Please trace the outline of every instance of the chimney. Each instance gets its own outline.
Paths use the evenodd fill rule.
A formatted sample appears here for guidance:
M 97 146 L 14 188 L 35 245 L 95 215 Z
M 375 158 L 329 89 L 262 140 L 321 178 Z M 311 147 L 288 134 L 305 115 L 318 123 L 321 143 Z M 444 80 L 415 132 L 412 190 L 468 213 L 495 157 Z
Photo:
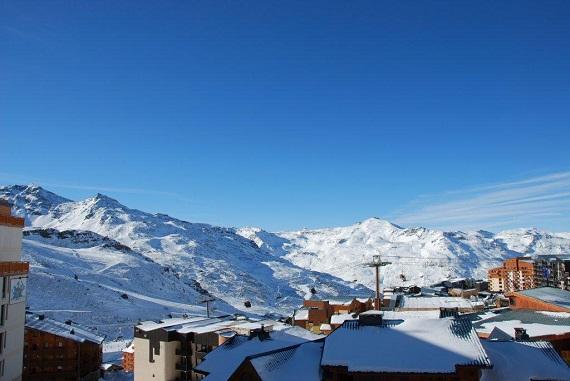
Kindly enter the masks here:
M 451 308 L 445 307 L 441 307 L 440 309 L 440 313 L 439 317 L 441 318 L 450 317 L 458 317 L 459 315 L 459 309 L 456 307 Z
M 375 310 L 371 310 L 364 313 L 360 314 L 358 319 L 359 321 L 359 325 L 364 326 L 381 326 L 383 321 L 382 318 L 382 313 L 379 311 Z
M 249 338 L 252 339 L 256 337 L 258 337 L 260 341 L 262 341 L 270 338 L 270 334 L 267 330 L 266 332 L 263 324 L 262 323 L 260 328 L 252 329 L 250 332 Z
M 515 328 L 515 340 L 518 341 L 525 341 L 530 340 L 530 338 L 526 331 L 526 329 L 522 328 Z

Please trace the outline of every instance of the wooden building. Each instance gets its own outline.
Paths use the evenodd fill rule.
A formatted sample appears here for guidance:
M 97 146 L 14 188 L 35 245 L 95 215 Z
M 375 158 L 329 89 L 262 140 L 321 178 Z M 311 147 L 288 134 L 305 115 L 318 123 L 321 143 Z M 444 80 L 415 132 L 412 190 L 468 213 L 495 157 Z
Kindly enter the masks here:
M 270 332 L 259 330 L 254 331 L 247 335 L 236 335 L 207 355 L 204 359 L 195 369 L 209 380 L 228 380 L 251 381 L 260 379 L 277 381 L 282 380 L 318 380 L 319 369 L 320 349 L 314 347 L 309 349 L 302 344 L 311 342 L 315 340 L 322 340 L 323 336 L 312 334 L 301 328 L 293 327 Z M 274 361 L 270 358 L 263 364 L 249 364 L 249 361 L 261 355 L 269 354 L 276 354 Z M 295 351 L 298 346 L 305 347 L 308 351 L 303 350 Z M 279 363 L 285 365 L 292 364 L 292 366 L 279 367 Z M 294 358 L 292 362 L 286 360 Z M 299 359 L 302 363 L 297 362 Z
M 524 309 L 557 312 L 570 312 L 570 291 L 568 291 L 553 287 L 538 287 L 540 288 L 529 289 L 505 294 L 509 297 L 512 308 L 517 309 Z
M 399 324 L 383 322 L 381 314 L 360 314 L 359 320 L 346 321 L 326 338 L 321 359 L 322 380 L 329 381 L 357 380 L 370 381 L 398 381 L 402 380 L 415 381 L 479 381 L 482 369 L 492 366 L 470 322 L 462 319 L 415 319 L 405 320 Z
M 293 316 L 293 325 L 298 326 L 318 334 L 323 333 L 319 327 L 337 323 L 333 323 L 334 317 L 342 316 L 350 314 L 358 314 L 373 309 L 374 307 L 372 298 L 358 298 L 354 297 L 341 300 L 322 300 L 312 299 L 304 300 L 303 307 L 295 312 Z
M 24 352 L 23 381 L 95 381 L 99 379 L 102 356 L 102 346 L 103 338 L 96 335 L 70 322 L 63 323 L 47 318 L 42 315 L 29 314 L 26 318 Z
M 131 343 L 129 346 L 122 350 L 123 357 L 122 358 L 122 362 L 123 370 L 126 372 L 134 372 L 134 358 L 135 352 L 134 347 L 134 343 Z
M 483 339 L 500 339 L 513 340 L 520 339 L 524 336 L 528 340 L 549 342 L 564 360 L 570 364 L 570 315 L 566 312 L 549 312 L 542 310 L 537 311 L 525 309 L 502 309 L 495 312 L 492 316 L 486 315 L 486 319 L 480 320 L 473 315 L 473 324 L 478 333 L 478 336 Z

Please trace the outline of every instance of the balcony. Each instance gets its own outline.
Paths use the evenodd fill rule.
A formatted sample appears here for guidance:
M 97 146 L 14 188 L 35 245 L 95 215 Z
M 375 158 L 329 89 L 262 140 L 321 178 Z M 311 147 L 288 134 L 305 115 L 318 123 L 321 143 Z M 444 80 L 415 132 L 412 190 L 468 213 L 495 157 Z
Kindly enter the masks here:
M 27 274 L 29 271 L 29 262 L 0 262 L 0 276 L 19 275 Z

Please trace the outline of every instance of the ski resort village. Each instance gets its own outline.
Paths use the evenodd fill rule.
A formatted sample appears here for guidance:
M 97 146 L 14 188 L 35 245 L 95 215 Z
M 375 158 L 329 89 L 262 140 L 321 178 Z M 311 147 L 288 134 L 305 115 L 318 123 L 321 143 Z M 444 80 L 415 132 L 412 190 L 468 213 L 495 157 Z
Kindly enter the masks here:
M 533 230 L 448 232 L 419 228 L 405 228 L 374 218 L 346 227 L 273 233 L 257 228 L 226 228 L 186 222 L 161 214 L 152 214 L 130 208 L 102 194 L 75 202 L 35 185 L 0 186 L 0 271 L 2 291 L 0 326 L 0 376 L 1 380 L 82 381 L 112 380 L 157 381 L 273 380 L 492 381 L 570 380 L 570 234 Z

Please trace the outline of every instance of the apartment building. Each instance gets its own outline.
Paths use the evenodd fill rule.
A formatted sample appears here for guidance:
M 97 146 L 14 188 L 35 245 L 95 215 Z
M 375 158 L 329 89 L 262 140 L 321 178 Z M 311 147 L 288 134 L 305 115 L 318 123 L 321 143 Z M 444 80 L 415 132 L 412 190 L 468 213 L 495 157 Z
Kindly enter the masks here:
M 570 260 L 565 256 L 541 256 L 535 259 L 535 279 L 536 287 L 546 286 L 547 287 L 556 287 L 570 291 Z
M 503 265 L 499 267 L 488 270 L 489 286 L 490 291 L 499 292 L 510 292 L 528 289 L 536 287 L 536 269 L 534 260 L 527 258 L 512 258 L 504 261 Z
M 62 322 L 50 319 L 40 314 L 28 314 L 26 321 L 25 333 L 24 356 L 23 381 L 97 381 L 100 377 L 100 368 L 102 361 L 102 345 L 104 338 L 99 336 L 80 326 L 70 321 Z
M 24 224 L 24 219 L 11 215 L 11 205 L 0 198 L 0 380 L 14 381 L 22 379 L 25 313 L 27 281 L 29 269 L 29 263 L 21 261 L 22 231 Z
M 133 347 L 134 351 L 134 381 L 198 381 L 205 377 L 194 371 L 195 367 L 200 364 L 205 355 L 235 335 L 249 335 L 253 331 L 262 329 L 270 333 L 275 326 L 282 324 L 271 320 L 265 320 L 253 322 L 242 318 L 237 318 L 229 316 L 211 318 L 203 317 L 173 318 L 157 322 L 151 321 L 143 322 L 135 327 Z

